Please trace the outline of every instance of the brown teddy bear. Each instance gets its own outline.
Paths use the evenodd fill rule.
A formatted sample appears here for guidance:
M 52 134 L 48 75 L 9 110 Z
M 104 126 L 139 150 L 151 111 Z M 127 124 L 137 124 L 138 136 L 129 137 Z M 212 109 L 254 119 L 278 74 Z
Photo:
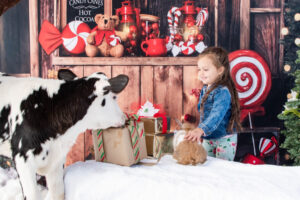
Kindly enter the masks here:
M 115 15 L 114 16 L 110 16 L 101 14 L 97 14 L 95 17 L 95 21 L 97 25 L 91 32 L 90 34 L 87 38 L 87 44 L 85 49 L 86 55 L 90 57 L 94 57 L 98 55 L 100 53 L 101 56 L 107 56 L 120 57 L 123 55 L 124 49 L 123 44 L 122 46 L 121 41 L 125 41 L 127 38 L 127 34 L 123 32 L 117 31 L 114 29 L 119 23 L 119 17 Z

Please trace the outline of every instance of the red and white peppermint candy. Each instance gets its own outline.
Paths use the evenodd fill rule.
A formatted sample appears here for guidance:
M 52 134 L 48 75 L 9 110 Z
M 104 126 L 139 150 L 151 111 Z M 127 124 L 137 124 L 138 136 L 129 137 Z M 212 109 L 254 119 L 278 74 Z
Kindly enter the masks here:
M 182 53 L 185 55 L 190 55 L 195 52 L 196 47 L 195 43 L 189 40 L 189 41 L 183 43 L 181 47 Z
M 67 24 L 67 25 L 62 32 L 62 36 L 63 44 L 64 48 L 69 52 L 73 54 L 80 54 L 84 52 L 85 51 L 86 41 L 87 38 L 91 31 L 90 27 L 85 23 L 80 21 L 73 21 Z
M 260 141 L 259 146 L 260 156 L 263 157 L 267 156 L 277 151 L 277 147 L 278 143 L 274 136 L 270 139 L 266 138 L 261 138 Z
M 115 35 L 110 35 L 109 39 L 109 43 L 111 46 L 115 46 L 121 43 L 121 41 L 120 37 L 119 37 Z
M 209 14 L 208 16 L 208 9 L 206 8 L 204 8 L 200 10 L 197 16 L 196 21 L 196 26 L 200 27 L 205 25 L 206 21 L 207 22 Z
M 254 51 L 248 50 L 237 50 L 229 54 L 230 67 L 231 71 L 231 75 L 238 91 L 240 102 L 241 108 L 249 108 L 261 105 L 267 97 L 271 87 L 271 74 L 268 66 L 264 59 L 260 55 Z

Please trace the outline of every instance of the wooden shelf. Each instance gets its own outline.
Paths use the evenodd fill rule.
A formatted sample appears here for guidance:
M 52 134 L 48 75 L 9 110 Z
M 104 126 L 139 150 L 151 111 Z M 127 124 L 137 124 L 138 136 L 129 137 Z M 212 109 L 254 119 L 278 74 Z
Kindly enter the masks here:
M 197 64 L 197 57 L 123 57 L 119 58 L 105 57 L 92 57 L 94 58 L 86 57 L 53 57 L 52 62 L 53 65 L 84 65 L 93 66 L 91 65 L 100 66 L 108 66 L 112 65 L 123 66 L 154 66 L 152 65 L 159 66 L 170 65 L 172 66 L 177 65 L 192 66 L 196 66 Z

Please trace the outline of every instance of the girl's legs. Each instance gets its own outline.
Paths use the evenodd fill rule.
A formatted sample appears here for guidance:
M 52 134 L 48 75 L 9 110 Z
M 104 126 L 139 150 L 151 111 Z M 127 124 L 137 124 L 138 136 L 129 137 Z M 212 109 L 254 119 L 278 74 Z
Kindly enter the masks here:
M 236 153 L 237 141 L 237 134 L 232 134 L 234 135 L 230 135 L 230 137 L 221 138 L 218 140 L 218 144 L 216 150 L 216 157 L 222 159 L 226 160 L 233 161 Z
M 202 145 L 204 145 L 203 146 L 207 152 L 208 156 L 214 157 L 222 159 L 231 161 L 234 160 L 235 155 L 236 151 L 237 143 L 237 134 L 233 134 L 233 135 L 226 136 L 222 138 L 218 139 L 205 140 L 204 138 Z
M 202 144 L 207 153 L 208 156 L 212 157 L 216 157 L 216 140 L 209 140 L 203 139 L 203 140 Z

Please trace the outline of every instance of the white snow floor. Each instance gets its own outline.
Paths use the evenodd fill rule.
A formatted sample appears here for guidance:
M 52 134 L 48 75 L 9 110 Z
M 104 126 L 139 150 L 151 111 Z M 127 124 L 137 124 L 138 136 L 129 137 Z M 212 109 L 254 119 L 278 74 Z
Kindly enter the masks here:
M 158 164 L 153 166 L 137 165 L 130 167 L 124 167 L 112 164 L 95 162 L 96 161 L 78 162 L 68 167 L 65 172 L 65 184 L 66 200 L 155 200 L 161 200 L 165 199 L 180 200 L 185 199 L 210 200 L 249 200 L 300 200 L 300 166 L 296 167 L 291 167 L 268 165 L 252 165 L 226 161 L 209 157 L 206 163 L 202 165 L 192 166 L 178 165 L 171 155 L 165 155 Z M 0 169 L 0 200 L 20 200 L 20 188 L 14 171 Z

